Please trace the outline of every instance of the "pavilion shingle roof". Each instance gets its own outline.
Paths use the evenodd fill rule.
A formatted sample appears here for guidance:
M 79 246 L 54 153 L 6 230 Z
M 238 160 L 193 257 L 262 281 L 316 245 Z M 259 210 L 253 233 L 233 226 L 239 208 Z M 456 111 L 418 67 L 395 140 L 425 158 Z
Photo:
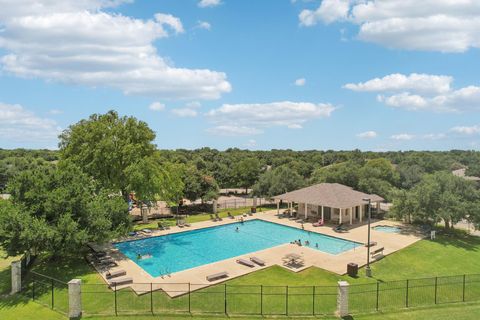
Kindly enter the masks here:
M 350 187 L 336 183 L 321 183 L 312 186 L 290 192 L 273 197 L 275 199 L 291 202 L 304 203 L 335 208 L 348 208 L 367 203 L 367 202 L 362 199 L 370 198 L 372 202 L 383 201 L 383 198 L 374 194 L 368 194 L 354 190 Z

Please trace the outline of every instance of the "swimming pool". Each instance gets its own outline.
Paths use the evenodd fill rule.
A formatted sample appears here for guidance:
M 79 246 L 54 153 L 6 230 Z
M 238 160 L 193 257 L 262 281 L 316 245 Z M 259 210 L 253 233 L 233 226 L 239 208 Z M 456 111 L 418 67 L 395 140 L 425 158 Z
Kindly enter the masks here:
M 122 242 L 114 244 L 120 251 L 154 277 L 177 272 L 226 259 L 276 246 L 300 239 L 304 243 L 309 240 L 311 248 L 332 254 L 338 254 L 362 245 L 359 243 L 342 239 L 266 221 L 255 219 L 247 221 L 206 228 L 166 235 L 137 240 Z M 138 254 L 150 257 L 145 259 L 137 259 Z
M 401 230 L 401 228 L 394 226 L 381 225 L 373 227 L 374 230 L 389 233 L 399 233 Z

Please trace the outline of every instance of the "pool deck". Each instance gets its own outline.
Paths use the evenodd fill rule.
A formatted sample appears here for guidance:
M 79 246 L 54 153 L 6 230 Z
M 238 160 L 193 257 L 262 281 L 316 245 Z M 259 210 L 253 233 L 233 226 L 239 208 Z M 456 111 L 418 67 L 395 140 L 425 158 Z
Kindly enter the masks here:
M 298 272 L 313 266 L 341 275 L 345 274 L 347 264 L 353 262 L 363 267 L 367 262 L 367 248 L 363 246 L 335 255 L 327 253 L 311 248 L 294 244 L 286 244 L 274 247 L 190 269 L 174 273 L 168 276 L 160 277 L 153 277 L 131 260 L 114 248 L 112 243 L 99 248 L 107 251 L 114 259 L 118 263 L 118 267 L 112 269 L 122 269 L 127 272 L 127 276 L 133 278 L 133 283 L 116 287 L 118 289 L 130 287 L 138 294 L 146 293 L 152 290 L 164 290 L 169 296 L 174 297 L 188 293 L 189 289 L 193 291 L 275 265 L 278 265 L 294 272 Z M 377 245 L 371 247 L 371 251 L 384 246 L 384 251 L 382 257 L 404 248 L 422 239 L 422 235 L 416 230 L 400 223 L 386 220 L 374 221 L 371 226 L 381 225 L 402 226 L 402 233 L 387 233 L 371 229 L 371 241 L 376 241 Z M 336 232 L 329 226 L 313 227 L 311 223 L 304 223 L 305 230 L 367 244 L 367 232 L 368 228 L 366 224 L 354 224 L 345 232 Z M 195 223 L 190 227 L 173 227 L 169 230 L 162 231 L 158 230 L 152 232 L 152 236 L 171 234 L 185 231 L 238 222 L 238 218 L 234 219 L 225 218 L 220 222 L 207 221 Z M 275 210 L 253 214 L 255 215 L 244 217 L 244 220 L 259 219 L 289 226 L 301 228 L 301 224 L 285 218 L 281 219 L 277 217 Z M 291 252 L 300 255 L 304 262 L 302 266 L 290 267 L 284 265 L 283 257 Z M 248 260 L 252 255 L 266 261 L 265 267 L 257 266 L 252 268 L 238 264 L 236 260 L 240 258 Z M 225 271 L 228 272 L 228 278 L 210 282 L 206 280 L 206 276 Z M 105 270 L 97 270 L 106 282 Z M 370 261 L 375 262 L 376 258 Z

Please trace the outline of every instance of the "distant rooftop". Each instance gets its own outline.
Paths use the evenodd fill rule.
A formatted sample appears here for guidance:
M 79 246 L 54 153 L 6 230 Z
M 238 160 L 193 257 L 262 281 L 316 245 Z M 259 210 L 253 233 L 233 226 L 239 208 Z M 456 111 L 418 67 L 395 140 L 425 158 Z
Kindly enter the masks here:
M 452 171 L 453 175 L 464 178 L 464 179 L 474 181 L 480 181 L 480 177 L 472 176 L 466 176 L 465 173 L 466 169 L 464 168 L 460 169 L 459 169 Z

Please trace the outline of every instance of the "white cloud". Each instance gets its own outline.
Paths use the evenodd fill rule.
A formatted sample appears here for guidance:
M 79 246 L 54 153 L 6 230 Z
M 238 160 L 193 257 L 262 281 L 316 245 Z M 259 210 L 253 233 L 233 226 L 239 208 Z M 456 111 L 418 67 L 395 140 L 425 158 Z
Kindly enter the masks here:
M 306 83 L 306 79 L 304 78 L 298 78 L 300 79 L 296 79 L 294 83 L 297 86 L 304 86 Z
M 177 34 L 179 33 L 183 33 L 184 29 L 182 24 L 179 18 L 172 16 L 174 15 L 168 14 L 158 13 L 154 15 L 156 20 L 161 26 L 166 25 L 172 28 Z
M 188 108 L 199 108 L 201 107 L 201 103 L 198 101 L 192 101 L 185 104 L 187 105 L 184 105 Z
M 393 135 L 390 137 L 391 139 L 400 141 L 403 140 L 403 141 L 412 140 L 415 136 L 410 134 L 404 133 L 400 134 Z
M 203 21 L 198 21 L 197 24 L 197 28 L 207 30 L 211 30 L 211 24 L 209 22 Z
M 17 104 L 13 105 L 0 102 L 0 141 L 6 142 L 8 140 L 20 142 L 51 141 L 56 140 L 61 131 L 61 129 L 54 120 L 46 118 L 39 117 L 32 112 Z
M 468 135 L 480 134 L 480 125 L 474 125 L 472 126 L 457 126 L 450 129 L 450 131 L 454 132 L 459 134 Z
M 283 102 L 240 104 L 225 104 L 218 108 L 211 110 L 207 113 L 207 117 L 218 126 L 234 127 L 238 128 L 232 132 L 238 132 L 245 133 L 250 131 L 244 128 L 255 129 L 255 134 L 261 132 L 265 128 L 276 126 L 287 127 L 287 128 L 296 129 L 302 128 L 303 124 L 310 120 L 329 117 L 336 108 L 330 104 L 321 103 L 317 104 L 304 102 L 299 102 L 281 101 Z M 242 131 L 237 129 L 242 128 Z
M 153 111 L 163 111 L 165 108 L 165 104 L 158 102 L 153 102 L 153 103 L 149 105 L 149 109 Z
M 480 35 L 477 31 L 480 27 L 480 2 L 475 0 L 387 0 L 364 0 L 360 1 L 354 0 L 323 0 L 317 10 L 305 10 L 300 13 L 299 18 L 301 24 L 305 26 L 312 26 L 319 22 L 330 23 L 336 21 L 350 22 L 359 26 L 358 38 L 365 41 L 376 43 L 387 47 L 411 50 L 421 50 L 451 52 L 463 52 L 471 48 L 480 48 Z
M 358 138 L 365 139 L 371 139 L 377 137 L 377 133 L 374 131 L 365 131 L 367 132 L 363 132 L 356 135 Z
M 221 4 L 221 1 L 219 0 L 201 0 L 198 4 L 198 6 L 202 8 L 209 7 L 213 7 L 217 6 Z
M 453 78 L 449 76 L 438 75 L 418 74 L 414 73 L 409 75 L 397 74 L 388 75 L 382 78 L 377 78 L 361 83 L 348 83 L 343 87 L 354 91 L 388 93 L 378 95 L 377 100 L 388 106 L 410 110 L 429 110 L 437 112 L 454 112 L 480 110 L 480 87 L 476 86 L 469 86 L 455 90 L 450 86 L 453 82 Z
M 172 109 L 171 111 L 175 116 L 180 117 L 196 117 L 198 113 L 197 111 L 189 108 L 175 108 L 177 109 Z
M 74 1 L 68 0 L 60 2 L 51 0 L 37 1 L 30 0 L 14 1 L 0 0 L 0 23 L 2 31 L 0 35 L 0 46 L 6 53 L 0 60 L 3 71 L 21 77 L 34 78 L 92 87 L 109 87 L 121 90 L 126 94 L 135 94 L 159 98 L 182 99 L 216 99 L 232 89 L 224 73 L 205 69 L 188 69 L 174 66 L 159 55 L 153 44 L 156 40 L 170 36 L 166 26 L 176 34 L 184 31 L 179 19 L 168 14 L 158 13 L 151 20 L 142 20 L 102 11 L 106 6 L 114 6 L 127 1 L 87 0 Z
M 350 0 L 323 0 L 320 5 L 318 9 L 314 10 L 303 10 L 299 15 L 300 24 L 304 26 L 312 26 L 319 22 L 317 21 L 322 21 L 327 24 L 331 23 L 335 21 L 340 20 L 347 18 L 348 13 L 350 8 Z
M 423 135 L 423 139 L 430 140 L 438 140 L 446 138 L 448 136 L 444 133 L 429 133 L 431 134 L 427 134 Z
M 451 76 L 422 74 L 413 73 L 409 75 L 405 75 L 396 73 L 388 75 L 382 78 L 375 78 L 362 83 L 349 83 L 344 86 L 346 88 L 355 91 L 374 92 L 408 90 L 414 90 L 415 92 L 436 93 L 441 93 L 450 91 L 450 86 L 453 80 Z
M 227 136 L 246 136 L 255 135 L 263 133 L 263 130 L 262 130 L 255 128 L 246 126 L 226 125 L 220 125 L 207 129 L 208 130 L 206 131 L 214 135 Z

